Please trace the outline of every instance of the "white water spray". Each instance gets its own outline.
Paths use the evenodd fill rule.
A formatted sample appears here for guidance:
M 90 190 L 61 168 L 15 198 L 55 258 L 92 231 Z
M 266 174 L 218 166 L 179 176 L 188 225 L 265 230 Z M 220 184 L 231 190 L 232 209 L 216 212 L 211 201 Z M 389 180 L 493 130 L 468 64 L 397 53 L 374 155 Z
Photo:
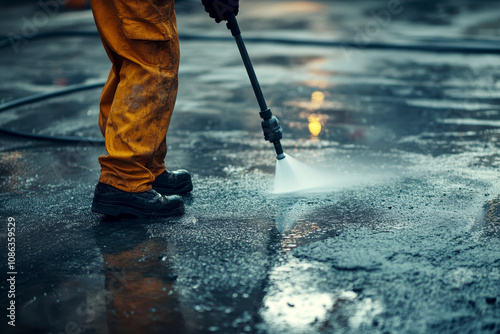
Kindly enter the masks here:
M 307 165 L 286 154 L 286 158 L 277 161 L 274 188 L 273 193 L 278 194 L 300 192 L 323 191 L 333 190 L 335 186 L 340 184 L 339 180 L 330 173 L 324 170 Z

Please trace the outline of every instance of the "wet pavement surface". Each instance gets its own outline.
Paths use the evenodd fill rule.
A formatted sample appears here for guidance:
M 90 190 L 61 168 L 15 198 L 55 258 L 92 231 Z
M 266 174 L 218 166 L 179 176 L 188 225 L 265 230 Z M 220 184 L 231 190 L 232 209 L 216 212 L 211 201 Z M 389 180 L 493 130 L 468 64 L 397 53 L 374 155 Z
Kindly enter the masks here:
M 276 162 L 271 145 L 262 139 L 257 106 L 234 42 L 182 39 L 179 96 L 168 136 L 167 167 L 191 170 L 195 189 L 185 200 L 187 214 L 178 218 L 147 220 L 105 218 L 89 211 L 100 168 L 96 158 L 105 152 L 102 146 L 85 142 L 67 145 L 0 136 L 0 198 L 2 269 L 7 276 L 7 218 L 16 220 L 16 328 L 9 326 L 3 314 L 2 332 L 42 333 L 500 333 L 500 186 L 498 182 L 500 123 L 500 54 L 475 52 L 476 48 L 498 46 L 500 29 L 500 4 L 496 1 L 402 1 L 397 13 L 382 19 L 387 1 L 284 2 L 248 1 L 243 3 L 239 22 L 245 37 L 331 40 L 346 43 L 340 47 L 254 42 L 247 44 L 269 105 L 281 121 L 285 132 L 283 143 L 286 153 L 341 180 L 338 187 L 319 193 L 272 194 Z M 96 35 L 90 11 L 59 11 L 36 31 L 81 31 L 91 35 L 39 39 L 27 36 L 24 43 L 0 49 L 0 102 L 106 78 L 111 66 Z M 0 126 L 30 133 L 100 137 L 97 121 L 100 88 L 29 104 L 0 114 Z M 223 25 L 214 25 L 195 0 L 177 2 L 179 33 L 206 36 L 230 36 Z M 2 35 L 23 33 L 23 17 L 30 21 L 41 8 L 27 4 L 0 11 Z M 371 49 L 367 46 L 381 42 L 393 45 L 460 45 L 470 51 L 444 53 L 393 48 Z M 8 281 L 2 280 L 1 309 L 8 307 Z

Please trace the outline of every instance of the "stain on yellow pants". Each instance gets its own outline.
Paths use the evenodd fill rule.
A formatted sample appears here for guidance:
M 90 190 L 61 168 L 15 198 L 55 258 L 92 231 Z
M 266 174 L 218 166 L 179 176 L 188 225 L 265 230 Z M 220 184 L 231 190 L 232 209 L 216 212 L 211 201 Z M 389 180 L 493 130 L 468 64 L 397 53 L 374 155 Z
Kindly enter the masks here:
M 145 0 L 137 1 L 115 0 L 91 0 L 93 15 L 104 47 L 112 63 L 112 67 L 101 95 L 99 122 L 100 129 L 105 138 L 106 156 L 99 157 L 101 168 L 100 181 L 127 192 L 141 192 L 149 190 L 154 179 L 165 170 L 164 161 L 166 153 L 166 135 L 177 95 L 179 56 L 179 45 L 174 7 L 174 0 Z

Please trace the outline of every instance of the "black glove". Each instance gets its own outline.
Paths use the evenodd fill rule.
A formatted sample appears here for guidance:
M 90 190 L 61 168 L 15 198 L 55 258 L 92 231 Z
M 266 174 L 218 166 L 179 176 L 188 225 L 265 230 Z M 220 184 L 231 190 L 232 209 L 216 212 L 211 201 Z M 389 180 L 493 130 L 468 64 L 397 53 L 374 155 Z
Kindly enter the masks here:
M 221 22 L 223 20 L 227 20 L 229 16 L 233 13 L 234 15 L 238 15 L 239 4 L 239 0 L 202 0 L 202 4 L 205 6 L 205 11 L 209 13 L 210 17 L 214 18 L 217 23 Z

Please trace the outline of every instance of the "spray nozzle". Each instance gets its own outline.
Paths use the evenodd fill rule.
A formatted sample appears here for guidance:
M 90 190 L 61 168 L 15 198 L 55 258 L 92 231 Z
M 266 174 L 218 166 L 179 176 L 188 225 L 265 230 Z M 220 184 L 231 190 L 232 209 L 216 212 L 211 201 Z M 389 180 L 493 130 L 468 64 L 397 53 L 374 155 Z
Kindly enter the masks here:
M 283 150 L 280 141 L 282 138 L 283 130 L 278 120 L 272 113 L 270 109 L 267 109 L 260 112 L 260 115 L 263 119 L 262 123 L 261 123 L 264 134 L 264 139 L 274 144 L 275 150 L 277 154 L 277 159 L 280 160 L 284 158 Z
M 266 120 L 262 121 L 261 125 L 264 133 L 265 140 L 272 142 L 278 141 L 282 139 L 283 130 L 279 123 L 278 119 L 274 116 L 272 116 L 272 117 Z

